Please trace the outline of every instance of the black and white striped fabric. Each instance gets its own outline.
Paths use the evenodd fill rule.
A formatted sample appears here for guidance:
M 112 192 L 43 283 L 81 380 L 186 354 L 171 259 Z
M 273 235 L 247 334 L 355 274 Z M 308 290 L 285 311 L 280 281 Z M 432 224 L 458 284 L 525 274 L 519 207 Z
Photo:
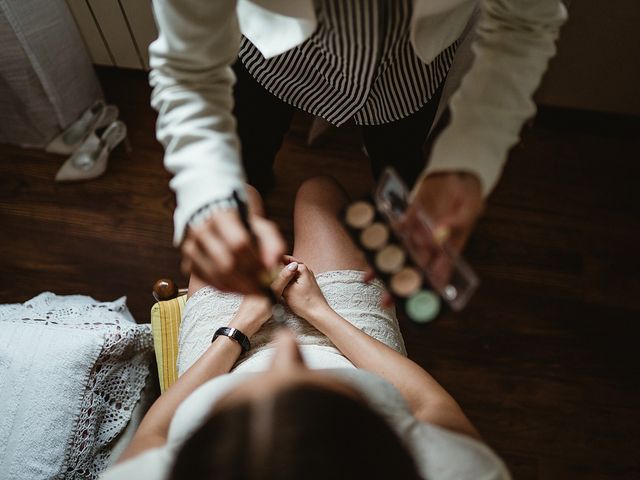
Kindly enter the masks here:
M 379 125 L 404 118 L 415 112 L 427 103 L 445 77 L 454 57 L 457 42 L 442 51 L 430 64 L 424 64 L 415 53 L 409 41 L 412 0 L 316 0 L 317 30 L 309 39 L 299 46 L 273 58 L 265 59 L 256 47 L 243 36 L 239 57 L 251 75 L 272 94 L 290 104 L 339 126 L 352 119 L 359 125 Z

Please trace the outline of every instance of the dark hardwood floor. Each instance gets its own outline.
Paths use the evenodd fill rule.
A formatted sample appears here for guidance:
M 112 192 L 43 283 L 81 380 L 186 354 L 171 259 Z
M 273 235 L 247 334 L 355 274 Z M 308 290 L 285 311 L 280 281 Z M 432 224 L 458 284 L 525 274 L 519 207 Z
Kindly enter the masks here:
M 640 238 L 640 119 L 545 109 L 525 132 L 464 254 L 482 278 L 482 286 L 464 313 L 447 315 L 425 329 L 401 322 L 410 355 L 426 368 L 455 396 L 491 446 L 504 457 L 516 478 L 565 479 L 640 478 L 640 363 L 637 352 L 640 329 L 640 263 L 637 251 Z M 186 283 L 179 273 L 179 254 L 171 245 L 174 198 L 168 187 L 169 176 L 162 167 L 162 150 L 154 139 L 154 122 L 145 75 L 135 72 L 100 70 L 107 98 L 118 105 L 130 130 L 133 153 L 114 152 L 106 175 L 93 182 L 63 186 L 52 182 L 62 157 L 0 145 L 0 302 L 21 302 L 47 289 L 60 294 L 85 293 L 105 301 L 124 295 L 137 321 L 146 323 L 152 302 L 150 291 L 154 280 L 167 275 Z M 370 188 L 367 163 L 361 152 L 357 130 L 348 128 L 332 131 L 319 147 L 309 148 L 305 142 L 309 119 L 299 115 L 278 158 L 278 188 L 267 200 L 267 208 L 290 238 L 292 201 L 296 187 L 304 178 L 319 173 L 333 174 L 356 196 Z

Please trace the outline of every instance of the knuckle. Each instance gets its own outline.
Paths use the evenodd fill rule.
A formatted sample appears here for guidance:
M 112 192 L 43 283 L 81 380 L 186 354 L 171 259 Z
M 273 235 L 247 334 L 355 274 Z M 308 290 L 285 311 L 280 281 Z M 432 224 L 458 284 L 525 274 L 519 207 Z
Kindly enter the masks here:
M 217 271 L 221 274 L 226 276 L 232 273 L 235 269 L 237 261 L 236 261 L 235 257 L 231 256 L 220 261 L 217 266 Z
M 217 218 L 215 216 L 211 216 L 194 226 L 190 226 L 190 232 L 192 237 L 197 238 L 206 235 L 211 232 L 215 231 L 217 222 Z
M 212 234 L 208 232 L 207 233 L 203 232 L 193 238 L 193 242 L 192 242 L 194 246 L 198 246 L 203 249 L 206 249 L 209 242 Z
M 279 275 L 275 278 L 273 283 L 276 284 L 280 284 L 284 280 L 291 276 L 294 273 L 286 267 L 280 271 Z
M 265 227 L 269 229 L 274 231 L 277 230 L 277 227 L 275 222 L 271 220 L 265 220 L 264 223 Z
M 217 270 L 221 273 L 226 276 L 230 276 L 234 272 L 238 271 L 243 272 L 249 270 L 244 262 L 243 257 L 233 253 L 234 252 L 226 252 L 228 253 L 217 258 L 216 265 Z
M 244 253 L 249 250 L 250 246 L 249 237 L 246 232 L 242 232 L 227 241 L 227 246 L 230 251 L 234 254 Z
M 264 220 L 264 218 L 261 222 L 261 223 L 263 234 L 271 235 L 275 235 L 278 233 L 278 229 L 277 225 L 273 222 L 269 220 Z
M 190 225 L 187 231 L 187 238 L 195 238 L 202 234 L 202 232 L 206 230 L 207 227 L 205 222 L 195 225 Z
M 188 240 L 183 243 L 183 244 L 181 249 L 184 256 L 189 258 L 192 257 L 195 252 L 195 248 L 196 248 L 195 244 L 192 240 Z

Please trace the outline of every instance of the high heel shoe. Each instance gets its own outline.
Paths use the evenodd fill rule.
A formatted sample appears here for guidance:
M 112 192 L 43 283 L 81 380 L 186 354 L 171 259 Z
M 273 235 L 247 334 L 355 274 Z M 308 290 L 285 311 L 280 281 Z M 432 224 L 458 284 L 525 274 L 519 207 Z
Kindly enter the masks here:
M 46 152 L 64 155 L 68 155 L 72 153 L 97 129 L 105 127 L 113 122 L 117 119 L 119 112 L 117 107 L 113 105 L 106 105 L 103 100 L 98 100 L 66 129 L 62 132 L 49 143 L 45 149 Z
M 72 156 L 68 158 L 56 174 L 55 180 L 58 182 L 70 182 L 88 180 L 96 178 L 100 176 L 106 171 L 109 154 L 119 144 L 124 141 L 128 152 L 130 149 L 127 137 L 127 129 L 125 124 L 119 120 L 111 123 L 100 137 L 92 133 L 82 145 L 76 151 Z

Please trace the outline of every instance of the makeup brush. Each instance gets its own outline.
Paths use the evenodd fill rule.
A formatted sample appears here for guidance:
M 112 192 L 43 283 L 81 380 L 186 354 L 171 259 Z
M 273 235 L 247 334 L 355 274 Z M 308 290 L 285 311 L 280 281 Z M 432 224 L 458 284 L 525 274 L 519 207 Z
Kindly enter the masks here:
M 271 308 L 272 316 L 277 323 L 283 325 L 285 321 L 285 313 L 284 308 L 279 302 L 279 300 L 273 291 L 270 286 L 273 280 L 272 275 L 270 275 L 265 270 L 260 274 L 258 279 L 261 291 L 268 299 L 271 304 Z M 243 224 L 250 236 L 251 241 L 254 246 L 257 246 L 258 240 L 250 225 L 248 218 L 248 211 L 246 203 L 240 199 L 238 193 L 235 189 L 233 192 L 233 197 L 237 204 L 240 217 Z

